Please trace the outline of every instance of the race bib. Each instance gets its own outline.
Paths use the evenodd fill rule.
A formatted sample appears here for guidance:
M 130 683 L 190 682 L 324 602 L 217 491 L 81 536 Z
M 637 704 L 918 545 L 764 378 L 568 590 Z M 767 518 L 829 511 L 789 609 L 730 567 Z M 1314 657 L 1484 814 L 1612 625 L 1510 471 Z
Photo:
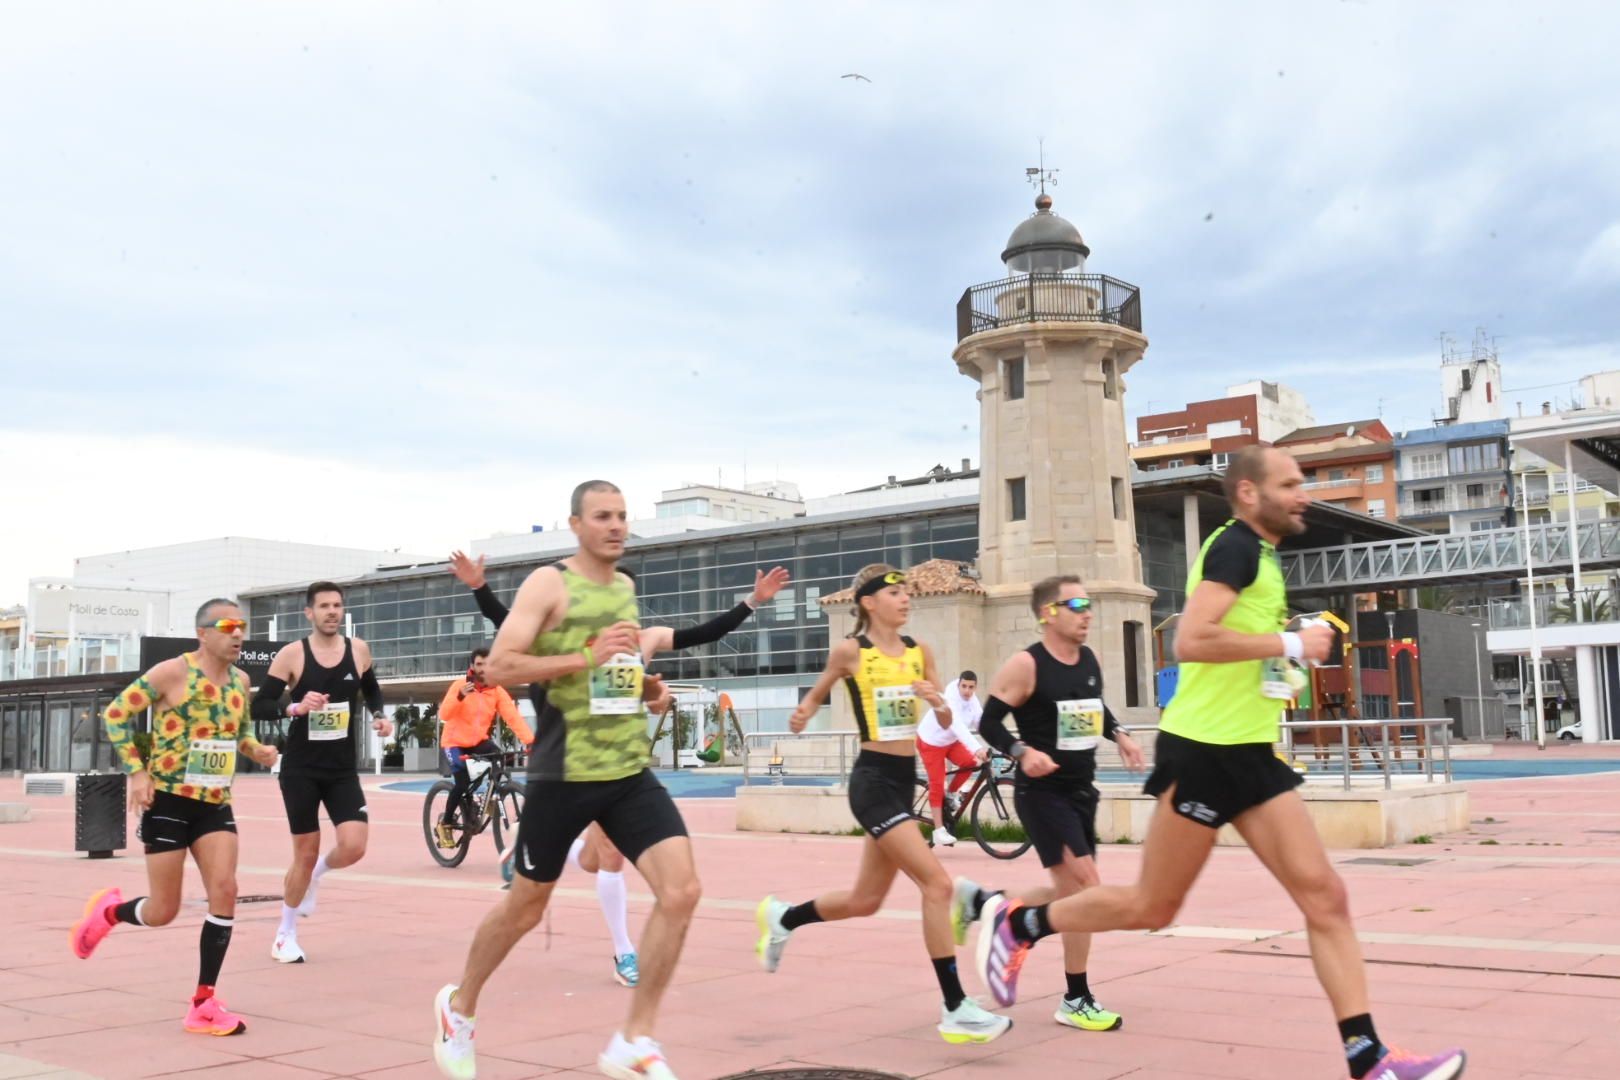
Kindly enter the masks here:
M 311 712 L 308 716 L 308 732 L 307 737 L 309 741 L 336 741 L 348 738 L 350 714 L 350 705 L 346 702 L 329 702 L 325 709 Z
M 190 744 L 183 781 L 189 785 L 211 789 L 229 788 L 233 778 L 237 754 L 236 742 L 227 740 L 193 739 Z
M 1274 657 L 1261 661 L 1261 692 L 1266 698 L 1283 701 L 1295 701 L 1309 684 L 1308 673 L 1298 662 L 1282 657 Z
M 625 715 L 641 712 L 645 668 L 639 655 L 617 654 L 609 662 L 590 670 L 590 711 L 592 715 Z
M 872 691 L 876 714 L 876 729 L 874 734 L 876 741 L 895 741 L 915 738 L 921 702 L 910 685 L 878 687 Z
M 1100 699 L 1070 699 L 1056 702 L 1057 710 L 1057 749 L 1064 751 L 1079 751 L 1095 749 L 1102 733 L 1104 720 L 1103 703 Z

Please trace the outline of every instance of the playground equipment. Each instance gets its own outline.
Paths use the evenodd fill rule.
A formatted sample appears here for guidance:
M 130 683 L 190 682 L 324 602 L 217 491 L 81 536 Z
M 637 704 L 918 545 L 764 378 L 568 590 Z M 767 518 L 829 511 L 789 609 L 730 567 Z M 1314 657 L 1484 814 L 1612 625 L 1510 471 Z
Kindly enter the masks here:
M 660 715 L 653 739 L 654 747 L 668 735 L 671 742 L 673 768 L 726 764 L 728 751 L 740 757 L 743 747 L 743 731 L 730 697 L 698 684 L 669 684 L 673 704 Z

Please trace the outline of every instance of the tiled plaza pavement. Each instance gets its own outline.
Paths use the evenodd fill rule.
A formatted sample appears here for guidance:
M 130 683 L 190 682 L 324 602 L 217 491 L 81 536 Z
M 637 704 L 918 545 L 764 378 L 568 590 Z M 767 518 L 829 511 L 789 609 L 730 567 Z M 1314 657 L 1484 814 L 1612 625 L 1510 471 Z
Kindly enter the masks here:
M 934 1033 L 939 1003 L 920 943 L 915 894 L 899 884 L 881 917 L 796 933 L 779 974 L 768 976 L 755 966 L 752 909 L 764 891 L 795 900 L 852 882 L 860 840 L 735 834 L 729 800 L 685 800 L 706 891 L 659 1030 L 673 1067 L 687 1080 L 793 1063 L 864 1067 L 909 1076 L 1163 1080 L 1222 1077 L 1326 1079 L 1345 1075 L 1326 1003 L 1313 979 L 1296 912 L 1245 850 L 1218 850 L 1172 933 L 1106 935 L 1093 947 L 1092 982 L 1105 1004 L 1128 1017 L 1124 1030 L 1101 1035 L 1062 1029 L 1050 1019 L 1063 979 L 1055 941 L 1036 951 L 1025 970 L 1014 1030 L 988 1047 L 950 1047 Z M 421 795 L 372 791 L 373 849 L 361 866 L 326 878 L 317 915 L 299 933 L 310 962 L 280 967 L 267 956 L 280 905 L 266 901 L 242 906 L 220 994 L 250 1022 L 246 1035 L 220 1040 L 184 1034 L 179 1024 L 193 980 L 201 907 L 194 872 L 187 881 L 192 900 L 169 929 L 119 928 L 87 963 L 71 956 L 67 931 L 93 889 L 116 883 L 131 897 L 144 892 L 139 854 L 94 863 L 73 854 L 70 801 L 34 798 L 32 823 L 0 826 L 5 931 L 0 938 L 0 1076 L 431 1077 L 432 994 L 456 975 L 475 922 L 500 896 L 488 837 L 458 871 L 431 865 L 420 832 Z M 1426 1049 L 1465 1043 L 1473 1080 L 1609 1079 L 1620 1072 L 1620 773 L 1473 784 L 1472 829 L 1394 851 L 1334 853 L 1348 883 L 1369 959 L 1376 1019 L 1385 1038 Z M 629 993 L 611 981 L 609 946 L 589 878 L 568 872 L 550 926 L 520 946 L 484 995 L 478 1041 L 483 1078 L 595 1074 L 594 1057 L 623 1015 Z M 238 782 L 242 894 L 277 894 L 289 844 L 274 782 L 251 776 Z M 965 845 L 942 856 L 951 870 L 1015 887 L 1041 880 L 1034 858 L 999 864 Z M 1137 848 L 1104 847 L 1104 878 L 1134 876 Z M 632 873 L 632 922 L 637 933 L 650 901 Z M 21 781 L 3 780 L 0 801 L 20 800 Z M 1357 862 L 1368 857 L 1410 859 L 1411 865 Z

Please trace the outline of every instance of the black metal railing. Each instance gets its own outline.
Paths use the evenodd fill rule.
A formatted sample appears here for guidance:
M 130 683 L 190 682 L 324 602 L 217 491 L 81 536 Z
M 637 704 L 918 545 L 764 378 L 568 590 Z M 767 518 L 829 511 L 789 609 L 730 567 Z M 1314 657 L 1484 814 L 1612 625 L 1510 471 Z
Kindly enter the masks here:
M 1140 332 L 1142 327 L 1139 288 L 1105 275 L 1038 273 L 1016 276 L 966 288 L 957 306 L 957 329 L 959 341 L 970 335 L 1010 325 L 1041 321 L 1113 323 Z

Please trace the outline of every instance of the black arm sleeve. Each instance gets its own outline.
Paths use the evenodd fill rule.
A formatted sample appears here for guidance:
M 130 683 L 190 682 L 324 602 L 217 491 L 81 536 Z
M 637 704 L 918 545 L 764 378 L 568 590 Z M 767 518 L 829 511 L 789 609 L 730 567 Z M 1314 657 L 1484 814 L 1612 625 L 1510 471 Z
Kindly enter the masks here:
M 498 629 L 499 629 L 510 610 L 498 600 L 490 586 L 487 583 L 472 591 L 481 613 Z
M 740 603 L 732 610 L 698 626 L 676 629 L 673 634 L 673 648 L 677 650 L 718 641 L 745 622 L 754 611 L 747 603 Z
M 368 710 L 374 714 L 380 714 L 385 706 L 382 691 L 377 679 L 374 667 L 367 669 L 361 676 L 360 685 Z
M 250 708 L 250 714 L 254 720 L 267 722 L 278 721 L 283 717 L 280 699 L 287 686 L 283 679 L 273 676 L 268 676 L 255 695 Z
M 1254 582 L 1258 574 L 1261 552 L 1259 539 L 1247 529 L 1229 526 L 1210 546 L 1202 558 L 1202 579 L 1218 582 L 1240 593 Z
M 985 742 L 1001 753 L 1007 754 L 1016 740 L 1004 723 L 1006 717 L 1012 714 L 1011 706 L 992 694 L 988 699 L 981 717 L 979 735 Z

